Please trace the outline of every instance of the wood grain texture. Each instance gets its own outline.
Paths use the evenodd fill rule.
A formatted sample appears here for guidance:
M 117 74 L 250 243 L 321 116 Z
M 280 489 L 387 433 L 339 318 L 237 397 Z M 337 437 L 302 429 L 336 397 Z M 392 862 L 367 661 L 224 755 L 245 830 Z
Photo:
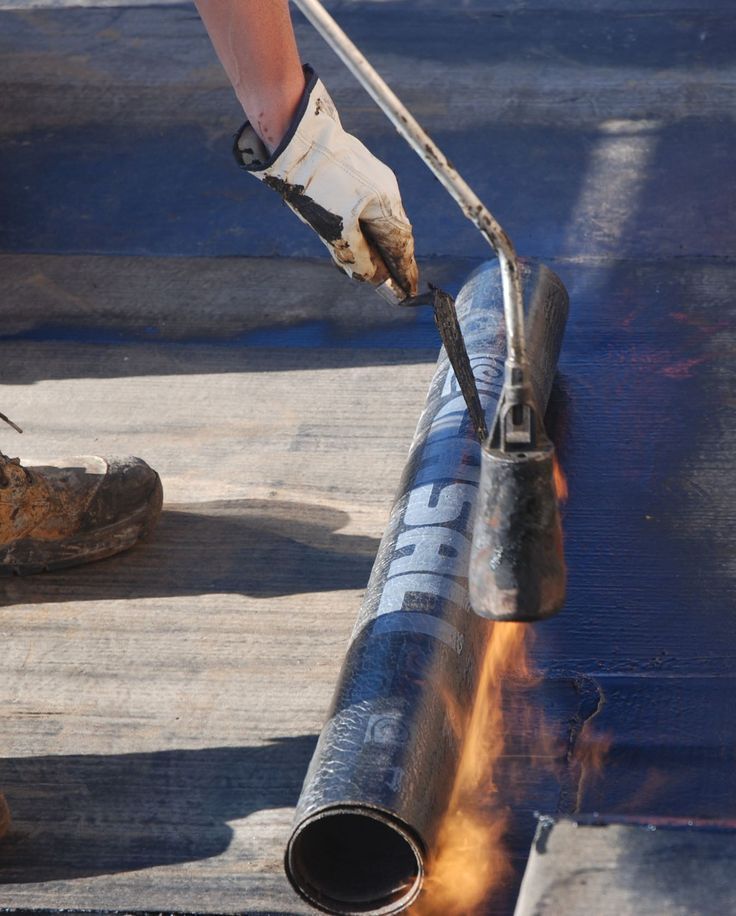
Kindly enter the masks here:
M 250 371 L 247 352 L 149 347 L 137 353 L 74 344 L 6 345 L 2 346 L 4 373 L 32 364 L 50 380 L 4 390 L 28 431 L 3 445 L 74 453 L 89 449 L 143 453 L 161 473 L 168 502 L 154 541 L 105 564 L 3 583 L 0 616 L 4 645 L 3 754 L 0 777 L 14 815 L 14 829 L 4 851 L 0 905 L 200 909 L 204 912 L 273 910 L 301 912 L 282 875 L 281 858 L 293 806 L 339 667 L 432 366 L 406 363 L 368 366 L 323 368 L 310 352 L 301 353 L 301 367 L 280 368 L 280 351 L 258 351 L 259 371 Z M 118 378 L 95 378 L 100 362 L 117 359 Z M 75 378 L 54 379 L 56 362 L 73 367 Z
M 290 343 L 304 326 L 321 327 L 324 346 L 356 348 L 358 334 L 370 337 L 372 350 L 382 342 L 393 349 L 426 347 L 426 361 L 435 362 L 438 336 L 429 309 L 398 309 L 381 300 L 368 285 L 355 284 L 324 260 L 245 257 L 229 258 L 184 258 L 70 254 L 0 253 L 0 302 L 2 306 L 2 337 L 53 339 L 71 329 L 90 342 L 188 342 L 220 344 L 232 347 L 264 342 L 256 332 L 268 332 L 271 341 Z M 435 258 L 423 269 L 423 282 L 455 288 L 478 262 L 472 259 Z

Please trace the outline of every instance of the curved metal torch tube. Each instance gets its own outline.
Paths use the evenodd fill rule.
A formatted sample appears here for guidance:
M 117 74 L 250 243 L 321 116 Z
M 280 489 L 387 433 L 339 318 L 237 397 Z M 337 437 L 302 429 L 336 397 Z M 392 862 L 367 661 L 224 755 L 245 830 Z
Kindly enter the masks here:
M 472 221 L 497 254 L 501 265 L 504 302 L 504 314 L 507 331 L 508 352 L 514 365 L 523 368 L 525 363 L 524 307 L 517 255 L 510 238 L 495 218 L 392 90 L 318 0 L 292 0 L 321 35 L 391 121 L 398 132 L 422 159 L 459 206 L 466 217 Z
M 286 855 L 286 872 L 297 891 L 313 906 L 335 914 L 396 914 L 412 903 L 421 888 L 425 858 L 447 802 L 459 755 L 459 740 L 447 720 L 447 696 L 461 711 L 471 701 L 490 625 L 469 609 L 467 580 L 474 511 L 479 492 L 480 446 L 447 356 L 442 350 L 342 670 L 329 715 L 306 777 Z M 464 285 L 455 303 L 485 415 L 492 419 L 503 383 L 505 337 L 499 265 L 495 262 L 480 267 Z M 567 297 L 560 281 L 547 268 L 521 266 L 528 306 L 526 317 L 530 378 L 537 404 L 547 404 L 567 314 Z

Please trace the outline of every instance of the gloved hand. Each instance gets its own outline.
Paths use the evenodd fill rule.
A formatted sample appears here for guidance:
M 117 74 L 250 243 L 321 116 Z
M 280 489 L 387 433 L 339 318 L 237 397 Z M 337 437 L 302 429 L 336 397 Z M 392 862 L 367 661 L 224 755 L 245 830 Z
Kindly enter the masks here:
M 340 268 L 355 279 L 379 285 L 391 277 L 409 297 L 417 294 L 418 270 L 415 259 L 412 229 L 404 211 L 396 178 L 389 168 L 373 156 L 361 142 L 343 129 L 335 107 L 323 84 L 311 68 L 305 67 L 306 89 L 289 130 L 271 157 L 249 121 L 237 133 L 234 149 L 236 159 L 241 166 L 278 192 L 299 218 L 315 230 Z

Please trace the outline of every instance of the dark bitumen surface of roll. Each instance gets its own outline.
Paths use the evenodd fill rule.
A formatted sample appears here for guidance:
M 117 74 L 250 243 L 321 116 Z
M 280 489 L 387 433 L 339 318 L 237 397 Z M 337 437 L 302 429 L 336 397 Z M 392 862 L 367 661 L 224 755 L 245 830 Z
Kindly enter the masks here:
M 424 877 L 424 861 L 446 803 L 459 752 L 459 741 L 447 720 L 445 698 L 449 694 L 462 710 L 473 696 L 478 666 L 492 624 L 472 614 L 468 602 L 468 565 L 480 471 L 480 447 L 444 348 L 434 375 L 333 698 L 332 705 L 304 783 L 286 856 L 286 871 L 294 887 L 310 904 L 328 912 L 388 914 L 402 911 L 417 897 Z M 500 274 L 495 261 L 478 267 L 463 286 L 455 303 L 482 404 L 490 425 L 502 387 L 505 345 Z M 568 312 L 568 296 L 558 277 L 541 265 L 524 265 L 527 343 L 531 379 L 538 405 L 547 405 Z

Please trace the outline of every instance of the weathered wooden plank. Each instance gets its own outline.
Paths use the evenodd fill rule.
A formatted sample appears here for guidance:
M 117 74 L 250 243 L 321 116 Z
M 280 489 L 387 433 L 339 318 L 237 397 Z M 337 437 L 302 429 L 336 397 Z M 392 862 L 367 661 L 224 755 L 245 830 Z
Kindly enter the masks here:
M 182 341 L 225 344 L 229 346 L 305 345 L 309 325 L 313 349 L 319 346 L 359 349 L 361 345 L 416 349 L 425 347 L 427 361 L 434 362 L 440 340 L 429 309 L 398 309 L 385 303 L 370 287 L 356 284 L 335 269 L 327 258 L 321 260 L 258 258 L 186 258 L 0 253 L 0 339 L 16 336 L 37 340 L 76 336 L 81 340 L 104 343 Z M 423 264 L 422 281 L 456 289 L 477 262 L 470 259 L 436 258 Z
M 641 13 L 511 8 L 457 15 L 447 7 L 423 16 L 406 4 L 345 5 L 339 18 L 499 218 L 524 254 L 544 258 L 579 255 L 581 246 L 611 256 L 730 255 L 735 216 L 721 190 L 732 169 L 736 32 L 730 15 L 720 7 L 673 12 L 669 2 Z M 9 250 L 177 255 L 321 257 L 323 248 L 306 227 L 298 226 L 279 200 L 234 167 L 229 147 L 242 115 L 195 13 L 187 7 L 53 10 L 0 14 L 0 167 L 3 171 L 0 244 Z M 324 77 L 347 124 L 396 170 L 421 255 L 487 256 L 487 247 L 322 41 L 302 23 L 298 29 L 302 51 Z
M 168 503 L 154 542 L 108 563 L 2 584 L 4 759 L 0 777 L 15 815 L 15 832 L 5 849 L 0 904 L 200 910 L 204 912 L 274 910 L 302 912 L 282 877 L 280 860 L 293 805 L 327 704 L 432 366 L 371 357 L 373 365 L 333 366 L 310 351 L 292 351 L 280 367 L 280 352 L 198 347 L 108 347 L 51 342 L 2 344 L 4 374 L 35 365 L 37 384 L 3 389 L 28 427 L 24 439 L 2 440 L 5 451 L 27 442 L 37 450 L 131 450 L 145 455 L 162 473 Z
M 435 1 L 382 3 L 378 17 L 373 3 L 337 3 L 335 14 L 421 118 L 433 129 L 446 128 L 451 113 L 453 130 L 502 121 L 591 126 L 606 118 L 675 118 L 733 114 L 733 20 L 727 0 L 700 5 L 691 2 L 585 4 L 570 1 L 528 5 L 509 4 L 507 0 L 448 8 Z M 197 18 L 187 3 L 162 8 L 121 3 L 118 8 L 40 10 L 32 16 L 7 7 L 3 40 L 6 61 L 2 79 L 15 82 L 15 97 L 2 100 L 8 112 L 0 130 L 6 132 L 30 121 L 41 129 L 122 118 L 127 124 L 209 123 L 211 140 L 232 128 L 225 115 L 237 116 L 237 105 Z M 348 120 L 355 117 L 374 133 L 394 132 L 312 29 L 297 15 L 296 26 L 302 55 L 322 71 Z M 43 107 L 38 88 L 53 96 L 55 105 Z M 186 103 L 185 110 L 171 105 L 174 98 Z M 442 61 L 442 79 L 436 79 L 437 61 Z

